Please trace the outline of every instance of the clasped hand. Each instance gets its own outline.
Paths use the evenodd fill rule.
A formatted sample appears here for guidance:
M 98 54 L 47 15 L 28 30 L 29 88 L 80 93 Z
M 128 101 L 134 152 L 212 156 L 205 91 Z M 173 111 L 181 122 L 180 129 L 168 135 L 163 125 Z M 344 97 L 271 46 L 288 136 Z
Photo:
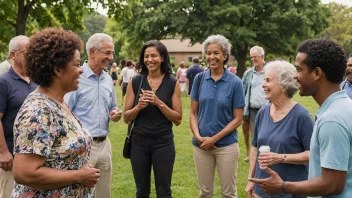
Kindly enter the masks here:
M 122 115 L 122 111 L 118 109 L 114 109 L 110 111 L 109 114 L 110 119 L 114 122 L 116 122 L 120 120 Z
M 141 109 L 147 108 L 148 104 L 157 105 L 157 103 L 159 100 L 159 99 L 154 92 L 149 90 L 145 90 L 141 89 L 141 93 L 142 92 L 139 96 L 139 100 L 137 106 Z
M 213 137 L 205 137 L 197 136 L 199 137 L 195 137 L 195 139 L 198 143 L 200 145 L 200 149 L 205 150 L 212 150 L 216 149 L 215 142 L 216 144 L 216 142 Z

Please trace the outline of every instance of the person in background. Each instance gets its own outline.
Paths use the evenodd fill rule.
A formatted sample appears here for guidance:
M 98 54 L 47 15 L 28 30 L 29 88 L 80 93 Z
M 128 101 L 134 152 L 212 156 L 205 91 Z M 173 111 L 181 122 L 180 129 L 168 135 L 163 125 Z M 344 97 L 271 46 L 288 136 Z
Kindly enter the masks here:
M 171 63 L 172 76 L 175 77 L 176 77 L 175 66 L 175 64 L 173 63 Z
M 194 80 L 195 76 L 199 73 L 204 71 L 204 69 L 200 66 L 200 62 L 198 57 L 194 57 L 192 60 L 193 64 L 187 71 L 187 72 L 186 76 L 187 80 L 188 94 L 189 96 L 191 93 L 192 87 Z
M 262 188 L 267 195 L 284 194 L 294 194 L 303 196 L 327 198 L 350 198 L 352 194 L 352 124 L 351 120 L 352 114 L 352 101 L 340 87 L 342 81 L 346 70 L 346 58 L 343 48 L 336 43 L 332 41 L 324 39 L 311 39 L 305 41 L 299 45 L 295 62 L 297 73 L 295 77 L 298 83 L 299 91 L 300 96 L 311 96 L 320 106 L 316 114 L 316 118 L 310 145 L 308 180 L 297 182 L 289 180 L 282 180 L 278 174 L 268 166 L 264 169 L 269 173 L 270 177 L 263 179 L 259 179 L 249 178 L 249 181 L 256 183 Z
M 126 60 L 124 59 L 123 58 L 120 62 L 119 69 L 120 67 L 120 71 L 122 71 L 126 66 Z M 122 80 L 122 76 L 119 81 L 119 85 L 121 86 L 123 81 Z M 122 87 L 121 88 L 122 90 Z
M 14 38 L 10 40 L 9 45 L 9 49 L 8 54 L 6 60 L 4 60 L 4 61 L 0 63 L 0 76 L 4 73 L 8 71 L 13 63 L 11 57 L 11 52 L 14 50 L 16 50 L 16 46 L 14 45 L 15 41 L 16 40 L 19 38 L 15 37 Z
M 29 41 L 29 38 L 21 35 L 13 38 L 10 43 L 10 58 L 14 65 L 6 72 L 0 76 L 0 148 L 0 198 L 7 198 L 11 196 L 14 183 L 14 179 L 12 174 L 13 160 L 13 133 L 14 135 L 13 127 L 16 115 L 29 93 L 36 89 L 37 85 L 30 80 L 26 73 L 26 69 L 23 62 L 25 48 Z
M 116 84 L 117 79 L 118 81 L 118 73 L 117 64 L 115 62 L 112 64 L 112 68 L 110 69 L 110 73 L 109 73 L 112 78 L 114 87 Z
M 224 67 L 230 56 L 231 46 L 227 38 L 221 35 L 211 35 L 202 43 L 202 51 L 206 58 L 209 68 L 206 72 L 198 74 L 194 80 L 191 93 L 191 99 L 190 125 L 193 135 L 192 144 L 194 145 L 193 150 L 195 164 L 197 173 L 199 190 L 199 198 L 210 198 L 214 196 L 214 181 L 215 169 L 217 169 L 220 181 L 222 198 L 233 198 L 237 197 L 236 183 L 239 152 L 237 133 L 237 127 L 241 126 L 243 115 L 243 108 L 245 105 L 243 89 L 241 80 L 226 69 Z
M 265 98 L 271 103 L 263 107 L 258 113 L 255 121 L 254 134 L 252 142 L 252 147 L 250 157 L 250 164 L 248 178 L 265 178 L 270 177 L 268 173 L 260 168 L 260 166 L 266 166 L 270 167 L 277 172 L 283 179 L 293 181 L 302 181 L 308 179 L 308 168 L 306 165 L 309 159 L 310 142 L 314 124 L 310 114 L 304 107 L 295 102 L 292 98 L 298 89 L 298 84 L 294 78 L 296 74 L 295 66 L 285 61 L 274 61 L 267 64 L 264 79 L 262 86 L 265 93 Z M 247 197 L 252 198 L 270 198 L 283 197 L 282 194 L 275 196 L 267 196 L 263 190 L 252 182 L 248 182 L 246 189 Z M 263 145 L 270 146 L 270 152 L 264 153 L 259 153 L 258 150 Z M 285 198 L 301 198 L 304 196 L 299 196 L 286 193 Z
M 236 74 L 237 72 L 237 71 L 236 67 L 235 67 L 228 65 L 228 69 L 231 73 Z
M 265 98 L 265 93 L 261 86 L 264 80 L 265 70 L 264 66 L 265 64 L 264 57 L 265 53 L 263 47 L 255 46 L 250 49 L 250 56 L 253 66 L 253 67 L 245 72 L 243 76 L 242 80 L 245 96 L 246 105 L 244 109 L 243 121 L 242 126 L 242 131 L 244 136 L 244 140 L 246 147 L 246 156 L 245 161 L 248 162 L 250 154 L 250 142 L 249 144 L 250 137 L 253 137 L 254 129 L 254 123 L 257 114 L 260 108 L 269 103 Z
M 187 70 L 186 65 L 184 61 L 181 61 L 180 66 L 176 74 L 176 78 L 179 82 L 180 83 L 181 95 L 183 95 L 187 96 L 189 94 L 186 91 L 187 86 L 186 84 L 186 80 Z
M 150 185 L 151 169 L 153 168 L 156 192 L 156 197 L 165 198 L 172 198 L 171 186 L 173 167 L 175 159 L 175 148 L 172 128 L 173 124 L 180 125 L 182 118 L 182 110 L 180 86 L 176 79 L 172 75 L 170 61 L 167 49 L 160 41 L 153 40 L 144 43 L 140 51 L 139 61 L 136 68 L 142 68 L 141 73 L 130 81 L 127 88 L 126 102 L 124 112 L 124 121 L 127 123 L 135 119 L 133 130 L 131 150 L 131 163 L 135 182 L 137 190 L 136 194 L 136 198 L 145 198 L 150 196 Z M 142 79 L 141 90 L 141 94 L 137 96 L 139 86 Z M 138 104 L 134 106 L 135 97 L 138 97 Z
M 132 78 L 132 77 L 136 75 L 136 73 L 133 62 L 131 60 L 127 60 L 126 63 L 126 67 L 123 68 L 120 74 L 121 75 L 122 87 L 122 106 L 124 103 L 124 96 L 126 95 L 127 87 L 127 86 L 129 82 Z
M 77 89 L 79 83 L 78 79 L 82 71 L 80 64 L 80 52 L 82 45 L 80 38 L 72 32 L 53 28 L 47 28 L 34 34 L 30 39 L 24 55 L 25 64 L 29 78 L 39 85 L 37 89 L 28 95 L 17 115 L 14 125 L 14 154 L 13 175 L 16 182 L 13 189 L 11 197 L 90 197 L 94 194 L 94 187 L 100 176 L 99 169 L 95 169 L 88 163 L 92 139 L 89 133 L 66 105 L 63 98 L 64 94 Z
M 116 94 L 112 79 L 109 74 L 104 71 L 107 67 L 109 62 L 113 61 L 114 47 L 112 37 L 103 33 L 96 33 L 89 38 L 86 44 L 86 48 L 88 56 L 88 61 L 83 64 L 83 73 L 79 79 L 80 83 L 78 89 L 70 94 L 66 99 L 68 105 L 86 128 L 87 128 L 93 137 L 90 162 L 96 168 L 100 170 L 100 178 L 96 185 L 96 197 L 101 198 L 110 197 L 111 193 L 112 161 L 112 156 L 111 143 L 108 137 L 109 131 L 109 121 L 117 122 L 120 120 L 122 112 L 118 108 L 116 102 Z
M 352 54 L 350 54 L 347 60 L 346 74 L 346 78 L 340 85 L 341 89 L 346 91 L 346 93 L 351 100 L 352 98 Z

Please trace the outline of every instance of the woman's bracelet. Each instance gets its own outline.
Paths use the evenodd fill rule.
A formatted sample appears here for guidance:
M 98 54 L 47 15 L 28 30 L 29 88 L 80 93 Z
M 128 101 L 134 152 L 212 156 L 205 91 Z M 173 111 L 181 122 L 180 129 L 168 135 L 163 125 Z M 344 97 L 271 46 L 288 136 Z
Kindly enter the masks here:
M 281 188 L 281 193 L 284 194 L 285 194 L 284 189 L 285 181 L 282 181 Z

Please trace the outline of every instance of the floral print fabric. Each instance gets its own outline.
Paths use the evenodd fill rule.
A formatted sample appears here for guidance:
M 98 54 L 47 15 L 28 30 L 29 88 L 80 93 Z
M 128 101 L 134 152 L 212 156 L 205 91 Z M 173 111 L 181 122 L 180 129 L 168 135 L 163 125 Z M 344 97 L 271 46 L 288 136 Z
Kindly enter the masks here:
M 91 148 L 92 138 L 90 134 L 80 123 L 77 118 L 66 112 L 64 108 L 54 101 L 38 91 L 35 91 L 28 96 L 17 115 L 14 125 L 14 136 L 15 138 L 14 155 L 19 154 L 28 153 L 43 156 L 47 159 L 42 166 L 60 170 L 78 170 L 88 162 Z M 12 197 L 21 198 L 27 198 L 31 197 L 42 198 L 46 198 L 50 197 L 55 198 L 63 197 L 67 198 L 76 197 L 94 197 L 94 189 L 86 187 L 78 183 L 66 186 L 61 188 L 49 190 L 40 190 L 16 183 L 12 193 Z

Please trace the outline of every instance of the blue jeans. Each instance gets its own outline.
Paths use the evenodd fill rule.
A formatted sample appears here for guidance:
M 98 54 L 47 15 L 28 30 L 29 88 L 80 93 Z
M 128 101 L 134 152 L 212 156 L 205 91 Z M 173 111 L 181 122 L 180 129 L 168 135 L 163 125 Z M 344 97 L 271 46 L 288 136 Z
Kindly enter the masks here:
M 131 162 L 132 168 L 137 190 L 136 195 L 137 198 L 149 198 L 150 192 L 150 188 L 151 168 L 153 167 L 155 183 L 157 198 L 171 198 L 171 182 L 174 162 L 175 160 L 175 149 L 173 137 L 172 133 L 169 134 L 155 137 L 132 134 L 131 157 Z

